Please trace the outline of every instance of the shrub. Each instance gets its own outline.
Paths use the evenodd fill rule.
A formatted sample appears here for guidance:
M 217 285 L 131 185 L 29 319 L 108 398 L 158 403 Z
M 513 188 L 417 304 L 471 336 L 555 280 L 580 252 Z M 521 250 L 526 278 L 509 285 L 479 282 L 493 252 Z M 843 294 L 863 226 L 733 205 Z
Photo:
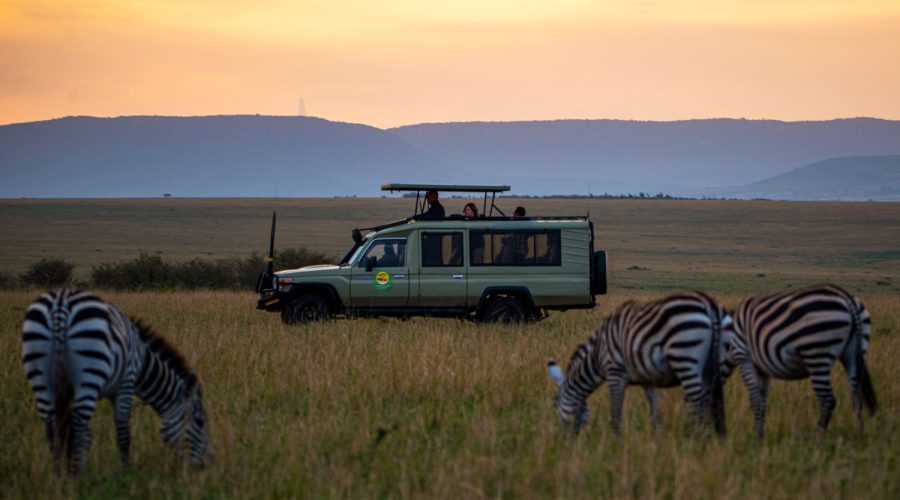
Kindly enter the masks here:
M 276 269 L 291 269 L 309 265 L 333 263 L 334 259 L 320 253 L 309 251 L 304 247 L 300 247 L 295 249 L 287 249 L 276 251 L 274 262 Z
M 234 288 L 236 284 L 235 274 L 231 268 L 229 260 L 207 261 L 199 259 L 195 259 L 188 262 L 173 264 L 172 269 L 172 283 L 175 287 L 187 289 L 209 288 L 216 289 Z
M 167 263 L 160 256 L 141 253 L 138 258 L 131 261 L 118 263 L 105 263 L 92 269 L 91 279 L 92 285 L 99 288 L 144 290 L 153 289 L 221 289 L 254 290 L 260 273 L 265 269 L 265 259 L 256 252 L 245 258 L 230 258 L 214 260 L 194 259 L 187 262 L 175 263 Z M 308 251 L 304 248 L 280 250 L 276 255 L 276 269 L 282 269 L 329 262 L 333 260 L 323 254 Z
M 129 262 L 117 263 L 105 263 L 92 269 L 91 280 L 95 287 L 114 289 L 135 289 L 139 290 L 168 288 L 172 286 L 172 267 L 165 263 L 160 256 L 146 254 L 141 252 L 137 258 Z
M 10 289 L 15 288 L 16 284 L 17 284 L 14 276 L 8 273 L 4 272 L 0 272 L 0 289 Z
M 42 287 L 49 288 L 62 286 L 71 281 L 74 265 L 62 259 L 53 258 L 51 259 L 44 258 L 30 266 L 25 272 L 20 275 L 20 279 L 23 284 L 27 286 Z
M 251 256 L 243 259 L 237 258 L 233 260 L 234 271 L 237 277 L 237 282 L 240 289 L 248 289 L 255 290 L 259 275 L 263 270 L 265 266 L 265 259 L 255 251 Z

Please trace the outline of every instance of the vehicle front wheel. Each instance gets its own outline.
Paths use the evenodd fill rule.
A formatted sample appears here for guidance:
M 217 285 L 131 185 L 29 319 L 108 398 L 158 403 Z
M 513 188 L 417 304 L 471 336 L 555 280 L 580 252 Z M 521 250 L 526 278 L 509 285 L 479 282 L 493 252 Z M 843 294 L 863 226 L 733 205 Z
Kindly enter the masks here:
M 331 313 L 330 308 L 328 303 L 322 295 L 315 293 L 308 293 L 299 296 L 290 303 L 281 313 L 282 320 L 286 325 L 301 324 L 325 320 L 330 317 Z
M 521 302 L 515 298 L 503 297 L 499 297 L 490 302 L 484 311 L 482 317 L 482 321 L 486 323 L 511 324 L 520 323 L 526 321 L 527 317 L 525 308 Z

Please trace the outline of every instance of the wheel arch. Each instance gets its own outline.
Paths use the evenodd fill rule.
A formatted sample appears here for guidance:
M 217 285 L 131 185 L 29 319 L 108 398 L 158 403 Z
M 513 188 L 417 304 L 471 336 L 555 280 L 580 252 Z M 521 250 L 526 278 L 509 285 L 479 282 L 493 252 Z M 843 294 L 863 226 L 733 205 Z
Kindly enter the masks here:
M 532 295 L 528 287 L 522 286 L 494 286 L 492 287 L 487 287 L 482 293 L 475 310 L 475 314 L 476 318 L 480 318 L 489 304 L 495 299 L 499 297 L 505 297 L 514 298 L 520 301 L 526 310 L 526 314 L 531 315 L 536 308 L 534 302 Z
M 344 307 L 336 288 L 331 283 L 303 283 L 292 286 L 291 290 L 285 294 L 284 307 L 285 307 L 298 297 L 308 293 L 316 293 L 323 296 L 334 313 L 338 313 L 343 311 Z

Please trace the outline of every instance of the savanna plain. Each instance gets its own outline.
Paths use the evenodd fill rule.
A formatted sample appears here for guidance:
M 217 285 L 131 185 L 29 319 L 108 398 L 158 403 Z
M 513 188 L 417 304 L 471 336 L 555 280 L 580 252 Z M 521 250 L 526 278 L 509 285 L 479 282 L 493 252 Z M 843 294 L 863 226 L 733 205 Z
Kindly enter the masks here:
M 542 322 L 514 327 L 487 326 L 449 319 L 343 319 L 303 326 L 285 327 L 276 315 L 256 311 L 253 291 L 95 291 L 126 311 L 152 325 L 181 349 L 203 381 L 213 454 L 206 467 L 193 468 L 169 454 L 158 438 L 158 419 L 149 407 L 136 405 L 132 420 L 132 466 L 120 466 L 109 402 L 102 402 L 93 420 L 94 437 L 86 472 L 78 478 L 56 478 L 30 390 L 21 369 L 21 326 L 25 309 L 39 290 L 0 290 L 0 496 L 7 498 L 82 497 L 405 497 L 900 498 L 900 207 L 898 203 L 818 203 L 746 201 L 500 199 L 497 204 L 507 211 L 524 204 L 532 215 L 591 215 L 598 247 L 609 251 L 611 289 L 593 310 L 555 312 Z M 642 390 L 628 389 L 622 437 L 610 433 L 608 394 L 603 387 L 590 398 L 591 421 L 576 439 L 561 426 L 552 407 L 554 388 L 545 371 L 548 356 L 562 361 L 623 300 L 656 298 L 681 289 L 701 288 L 732 307 L 744 296 L 821 282 L 836 282 L 859 296 L 872 313 L 873 332 L 868 361 L 880 407 L 861 436 L 851 412 L 844 370 L 838 366 L 832 375 L 838 404 L 826 436 L 814 434 L 817 406 L 809 381 L 775 381 L 770 391 L 766 438 L 757 441 L 744 387 L 736 374 L 726 384 L 727 438 L 698 438 L 678 388 L 661 391 L 662 429 L 651 429 Z M 132 259 L 141 251 L 174 261 L 265 253 L 272 209 L 280 215 L 275 247 L 304 247 L 338 257 L 351 245 L 349 230 L 408 216 L 412 199 L 176 200 L 0 200 L 0 272 L 16 273 L 40 258 L 63 258 L 75 264 L 75 279 L 87 279 L 93 265 Z M 447 212 L 459 212 L 466 200 L 446 199 Z

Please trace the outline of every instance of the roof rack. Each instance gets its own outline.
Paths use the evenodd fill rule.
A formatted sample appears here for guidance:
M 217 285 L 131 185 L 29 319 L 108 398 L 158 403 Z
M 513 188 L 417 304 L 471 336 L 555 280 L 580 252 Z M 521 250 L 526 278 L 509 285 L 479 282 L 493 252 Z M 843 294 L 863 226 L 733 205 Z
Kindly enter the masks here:
M 490 218 L 495 208 L 502 216 L 506 216 L 500 208 L 495 205 L 496 194 L 508 191 L 511 189 L 509 185 L 453 185 L 431 184 L 414 184 L 388 183 L 381 186 L 382 191 L 401 191 L 416 192 L 416 200 L 414 212 L 414 217 L 425 212 L 425 198 L 420 202 L 420 196 L 422 192 L 434 191 L 455 192 L 477 192 L 484 193 L 484 202 L 482 212 Z M 488 212 L 487 198 L 489 193 L 491 194 L 490 212 Z
M 511 189 L 509 185 L 453 185 L 431 184 L 414 184 L 388 183 L 381 186 L 381 191 L 428 191 L 432 190 L 450 192 L 488 192 L 492 193 L 505 192 Z

